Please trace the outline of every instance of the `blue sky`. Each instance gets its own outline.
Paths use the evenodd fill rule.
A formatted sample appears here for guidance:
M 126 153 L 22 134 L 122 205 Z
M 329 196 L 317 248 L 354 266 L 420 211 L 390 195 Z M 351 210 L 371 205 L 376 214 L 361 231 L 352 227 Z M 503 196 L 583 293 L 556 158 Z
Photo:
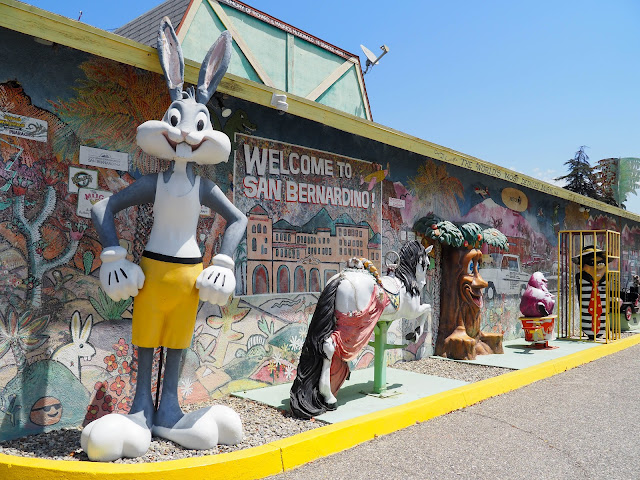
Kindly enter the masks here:
M 639 129 L 640 125 L 640 63 L 636 57 L 640 39 L 640 2 L 629 0 L 595 1 L 591 0 L 537 1 L 468 0 L 383 2 L 378 0 L 305 2 L 290 0 L 247 0 L 249 5 L 361 57 L 360 43 L 379 54 L 381 44 L 387 44 L 391 51 L 364 77 L 375 122 L 546 181 L 567 173 L 563 163 L 583 144 L 592 163 L 607 157 L 640 157 Z M 26 2 L 76 20 L 82 9 L 81 21 L 110 31 L 163 2 L 156 0 L 121 1 L 33 0 Z M 627 204 L 629 210 L 640 214 L 640 197 L 632 195 Z

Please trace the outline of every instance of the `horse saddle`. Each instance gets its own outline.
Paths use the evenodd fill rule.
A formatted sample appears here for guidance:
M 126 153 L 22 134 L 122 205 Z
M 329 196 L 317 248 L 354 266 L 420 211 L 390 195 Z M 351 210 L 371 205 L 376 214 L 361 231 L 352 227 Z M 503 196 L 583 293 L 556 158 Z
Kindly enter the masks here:
M 394 277 L 386 276 L 381 277 L 382 282 L 382 286 L 389 299 L 390 303 L 396 311 L 399 307 L 400 301 L 400 297 L 399 295 L 401 287 L 401 282 Z

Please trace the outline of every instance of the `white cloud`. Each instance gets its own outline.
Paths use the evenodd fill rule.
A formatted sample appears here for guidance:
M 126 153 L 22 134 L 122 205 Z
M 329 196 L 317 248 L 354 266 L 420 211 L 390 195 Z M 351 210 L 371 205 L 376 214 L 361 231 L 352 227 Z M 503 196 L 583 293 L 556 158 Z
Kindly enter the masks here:
M 530 170 L 525 170 L 521 169 L 512 166 L 507 168 L 529 176 L 548 183 L 559 187 L 563 187 L 565 185 L 565 181 L 556 181 L 555 178 L 562 176 L 566 174 L 566 172 L 560 172 L 554 169 L 543 169 L 536 167 Z

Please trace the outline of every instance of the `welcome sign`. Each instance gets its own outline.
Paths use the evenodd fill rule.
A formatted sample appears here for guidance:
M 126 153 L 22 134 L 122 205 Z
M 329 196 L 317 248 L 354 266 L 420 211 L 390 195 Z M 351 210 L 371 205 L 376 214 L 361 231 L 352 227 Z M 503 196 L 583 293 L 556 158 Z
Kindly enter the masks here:
M 238 261 L 245 264 L 236 274 L 244 276 L 238 284 L 239 290 L 236 294 L 255 294 L 275 292 L 319 292 L 329 278 L 343 268 L 350 257 L 365 257 L 380 265 L 381 236 L 381 183 L 386 174 L 378 165 L 328 152 L 256 137 L 237 134 L 236 138 L 234 196 L 234 203 L 249 219 L 245 243 L 242 247 L 246 253 Z

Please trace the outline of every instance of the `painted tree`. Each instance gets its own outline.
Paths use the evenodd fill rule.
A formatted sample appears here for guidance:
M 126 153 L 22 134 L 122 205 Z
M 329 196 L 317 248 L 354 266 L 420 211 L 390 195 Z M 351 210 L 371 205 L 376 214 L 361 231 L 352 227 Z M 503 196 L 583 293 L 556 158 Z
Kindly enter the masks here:
M 8 198 L 2 202 L 3 208 L 9 215 L 10 220 L 0 224 L 0 235 L 24 255 L 26 266 L 26 277 L 22 282 L 26 290 L 26 299 L 31 309 L 42 308 L 42 280 L 46 273 L 67 263 L 74 257 L 84 230 L 83 223 L 75 216 L 75 212 L 63 212 L 64 207 L 58 203 L 67 173 L 66 161 L 74 161 L 73 147 L 77 145 L 77 139 L 71 130 L 55 115 L 32 104 L 31 100 L 17 82 L 0 83 L 0 109 L 31 118 L 47 121 L 50 142 L 27 141 L 13 137 L 2 138 L 0 142 L 0 176 L 5 180 L 0 189 Z M 66 218 L 67 225 L 62 225 L 58 218 Z
M 620 158 L 607 158 L 599 160 L 593 168 L 594 176 L 596 183 L 596 188 L 598 195 L 598 199 L 610 205 L 619 206 L 618 202 L 619 196 L 618 188 L 619 182 L 619 163 Z
M 463 186 L 461 181 L 454 177 L 448 175 L 445 164 L 436 164 L 433 160 L 429 159 L 423 164 L 419 166 L 416 176 L 408 180 L 408 185 L 411 190 L 420 203 L 423 211 L 433 212 L 438 215 L 456 218 L 460 216 L 460 209 L 456 197 L 463 200 Z
M 618 159 L 618 174 L 617 197 L 616 199 L 621 208 L 626 208 L 624 204 L 629 198 L 630 193 L 637 196 L 638 186 L 640 183 L 640 158 L 627 157 Z
M 0 359 L 10 350 L 13 354 L 15 363 L 19 374 L 23 371 L 28 364 L 27 360 L 26 353 L 39 347 L 47 341 L 49 336 L 44 333 L 49 321 L 49 315 L 35 317 L 31 311 L 26 311 L 19 315 L 13 307 L 8 306 L 3 316 L 0 311 Z
M 83 143 L 94 147 L 130 153 L 135 169 L 147 171 L 157 171 L 159 161 L 137 148 L 135 139 L 137 126 L 149 119 L 159 119 L 163 117 L 167 105 L 170 101 L 164 81 L 161 76 L 138 70 L 134 67 L 100 58 L 95 58 L 80 65 L 86 77 L 74 88 L 76 95 L 70 99 L 51 102 L 56 112 L 65 123 L 70 126 Z
M 242 292 L 246 292 L 245 286 L 246 272 L 246 264 L 247 258 L 246 253 L 246 239 L 239 243 L 235 253 L 236 277 L 240 280 L 239 291 Z
M 433 214 L 420 219 L 414 226 L 414 230 L 422 234 L 432 243 L 439 243 L 441 247 L 441 284 L 440 315 L 435 354 L 454 359 L 473 359 L 479 354 L 502 353 L 502 334 L 480 332 L 480 325 L 484 289 L 489 285 L 480 275 L 479 268 L 482 258 L 481 246 L 485 244 L 508 251 L 508 244 L 506 236 L 496 229 L 491 227 L 485 228 L 475 223 L 467 223 L 460 225 L 441 219 Z

